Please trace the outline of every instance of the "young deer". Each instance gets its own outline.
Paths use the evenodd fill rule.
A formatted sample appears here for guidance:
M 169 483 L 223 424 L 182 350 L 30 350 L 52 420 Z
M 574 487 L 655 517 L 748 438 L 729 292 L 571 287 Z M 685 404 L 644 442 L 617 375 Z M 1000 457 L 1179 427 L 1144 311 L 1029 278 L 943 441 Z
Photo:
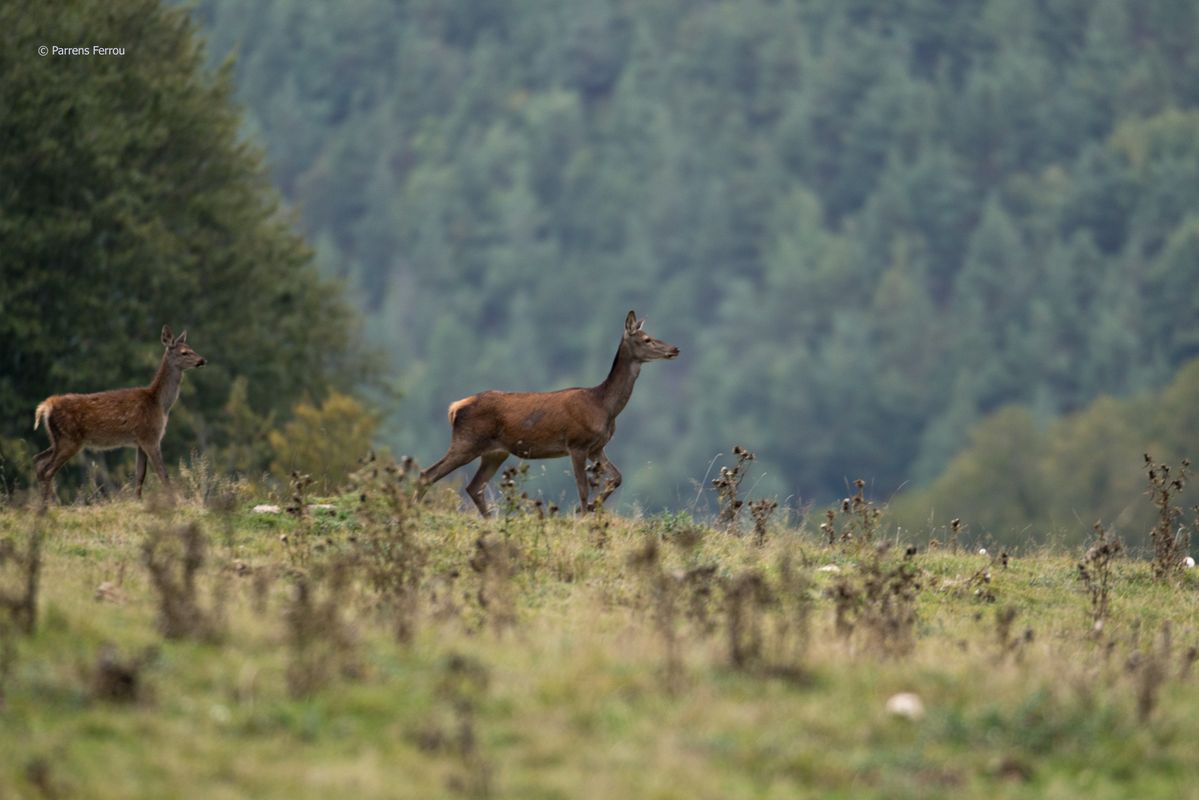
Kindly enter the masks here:
M 645 320 L 638 321 L 634 311 L 627 313 L 624 333 L 611 369 L 604 382 L 592 388 L 569 388 L 554 392 L 530 393 L 487 391 L 454 402 L 447 409 L 453 437 L 446 455 L 420 474 L 421 491 L 459 467 L 479 457 L 482 461 L 466 490 L 483 516 L 489 513 L 483 489 L 510 454 L 526 460 L 570 456 L 580 499 L 580 510 L 592 510 L 586 465 L 588 460 L 598 463 L 608 476 L 607 486 L 598 499 L 602 503 L 621 483 L 621 474 L 603 451 L 615 431 L 615 419 L 628 403 L 643 362 L 677 357 L 680 350 L 641 331 Z
M 82 448 L 107 449 L 130 446 L 137 447 L 136 472 L 136 494 L 141 497 L 148 458 L 169 494 L 171 489 L 160 447 L 171 408 L 177 399 L 184 370 L 205 365 L 206 361 L 188 346 L 186 330 L 174 338 L 169 326 L 164 326 L 160 337 L 165 351 L 156 375 L 149 386 L 85 394 L 54 395 L 39 404 L 35 413 L 34 430 L 43 420 L 52 446 L 34 457 L 37 478 L 42 484 L 42 511 L 46 509 L 52 489 L 53 478 L 57 471 Z

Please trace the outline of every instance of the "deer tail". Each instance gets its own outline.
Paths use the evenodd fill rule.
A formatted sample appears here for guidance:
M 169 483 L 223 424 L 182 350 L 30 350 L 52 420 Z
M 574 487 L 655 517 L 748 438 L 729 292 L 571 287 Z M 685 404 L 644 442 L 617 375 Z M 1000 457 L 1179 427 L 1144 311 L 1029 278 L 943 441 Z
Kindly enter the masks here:
M 472 404 L 475 399 L 474 395 L 454 402 L 448 408 L 448 417 L 450 425 L 453 426 L 458 415 L 462 409 Z
M 38 405 L 35 412 L 34 429 L 36 431 L 43 420 L 46 422 L 47 430 L 49 430 L 49 416 L 53 408 L 53 398 L 49 398 Z

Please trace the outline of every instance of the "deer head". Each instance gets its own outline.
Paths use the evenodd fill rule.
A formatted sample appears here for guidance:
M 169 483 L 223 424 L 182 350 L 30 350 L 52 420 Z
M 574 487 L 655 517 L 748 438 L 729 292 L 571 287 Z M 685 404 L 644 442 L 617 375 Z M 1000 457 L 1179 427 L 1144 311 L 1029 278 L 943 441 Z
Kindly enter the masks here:
M 182 370 L 206 365 L 206 360 L 193 350 L 187 343 L 187 331 L 185 330 L 176 337 L 173 336 L 169 325 L 164 325 L 161 334 L 161 340 L 166 350 L 165 356 L 170 365 Z
M 625 320 L 624 342 L 628 347 L 633 359 L 638 362 L 645 362 L 655 360 L 676 358 L 679 354 L 679 348 L 663 341 L 650 336 L 643 331 L 645 320 L 637 320 L 635 311 L 630 310 Z

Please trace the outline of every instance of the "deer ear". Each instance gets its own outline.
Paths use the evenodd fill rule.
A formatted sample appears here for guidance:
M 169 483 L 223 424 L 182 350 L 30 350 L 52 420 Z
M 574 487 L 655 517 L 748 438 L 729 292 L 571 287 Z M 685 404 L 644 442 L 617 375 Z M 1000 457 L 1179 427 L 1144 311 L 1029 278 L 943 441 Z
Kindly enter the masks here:
M 637 328 L 636 312 L 631 309 L 626 317 L 625 323 L 626 331 L 631 334 L 636 332 Z
M 173 341 L 173 335 L 169 325 L 164 325 L 161 332 L 161 341 L 164 347 L 170 347 Z
M 636 327 L 635 332 L 640 332 L 644 327 L 646 320 L 643 318 L 638 322 Z
M 173 344 L 177 345 L 182 343 L 186 343 L 187 339 L 187 332 L 185 329 L 179 336 L 175 338 Z

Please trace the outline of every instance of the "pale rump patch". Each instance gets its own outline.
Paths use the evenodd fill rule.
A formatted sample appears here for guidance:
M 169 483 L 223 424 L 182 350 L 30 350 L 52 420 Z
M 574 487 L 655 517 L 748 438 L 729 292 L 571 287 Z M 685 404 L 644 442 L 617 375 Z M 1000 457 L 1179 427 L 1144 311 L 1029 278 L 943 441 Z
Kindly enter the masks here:
M 451 425 L 452 426 L 459 411 L 474 401 L 475 397 L 473 394 L 472 396 L 453 402 L 448 408 L 448 418 Z
M 37 430 L 41 421 L 45 420 L 48 427 L 48 418 L 51 411 L 52 411 L 55 398 L 52 397 L 45 400 L 37 406 L 35 413 L 34 430 Z

